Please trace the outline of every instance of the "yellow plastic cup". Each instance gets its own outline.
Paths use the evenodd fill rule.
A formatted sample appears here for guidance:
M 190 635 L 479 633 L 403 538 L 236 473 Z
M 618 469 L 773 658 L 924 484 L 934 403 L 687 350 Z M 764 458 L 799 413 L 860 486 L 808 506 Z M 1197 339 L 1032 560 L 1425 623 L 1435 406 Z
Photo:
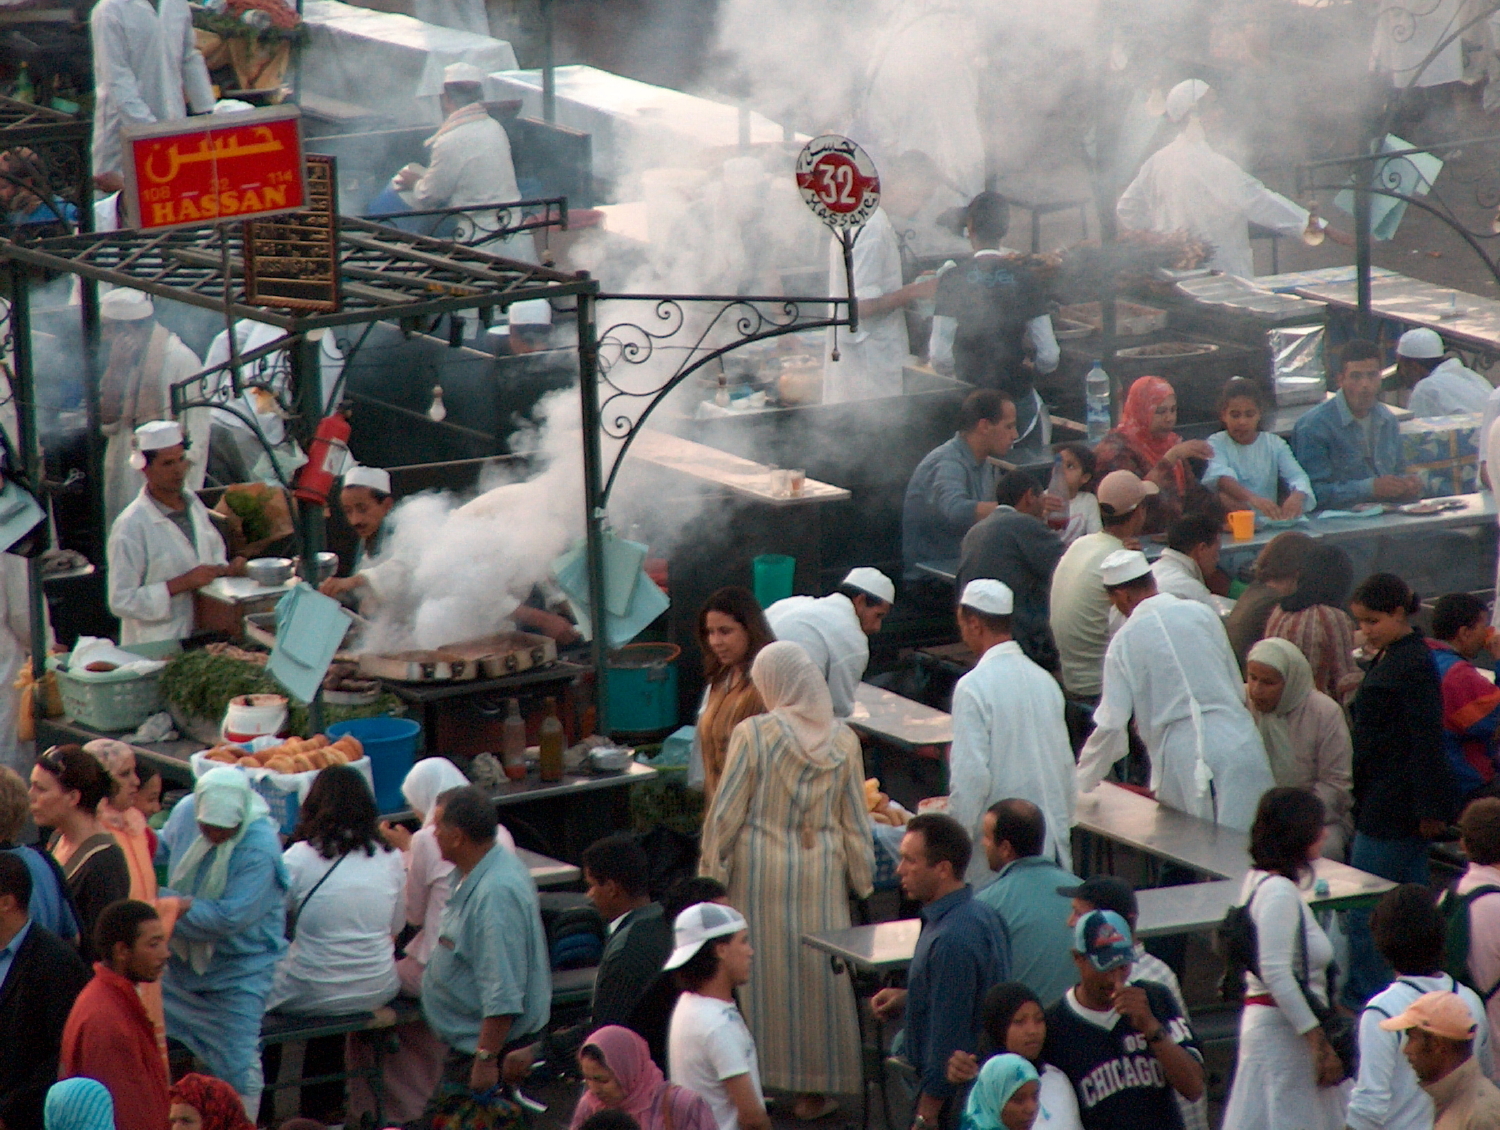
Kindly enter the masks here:
M 1232 536 L 1235 541 L 1248 541 L 1254 537 L 1255 523 L 1255 513 L 1251 509 L 1228 512 L 1227 518 Z

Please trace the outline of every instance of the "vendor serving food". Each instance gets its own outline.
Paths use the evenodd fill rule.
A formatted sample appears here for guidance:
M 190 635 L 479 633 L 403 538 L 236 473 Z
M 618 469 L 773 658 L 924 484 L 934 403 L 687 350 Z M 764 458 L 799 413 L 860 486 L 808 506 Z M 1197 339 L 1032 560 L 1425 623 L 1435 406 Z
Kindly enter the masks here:
M 346 521 L 358 538 L 349 577 L 332 577 L 322 583 L 319 590 L 326 595 L 343 598 L 361 588 L 367 588 L 379 595 L 380 582 L 378 572 L 373 583 L 370 575 L 377 569 L 385 534 L 385 520 L 395 505 L 389 472 L 381 468 L 357 466 L 345 473 L 339 495 L 339 503 Z
M 227 560 L 225 545 L 202 502 L 185 485 L 190 468 L 182 427 L 175 421 L 152 421 L 135 428 L 130 465 L 146 479 L 135 499 L 120 514 L 111 527 L 107 548 L 108 600 L 111 612 L 121 619 L 121 644 L 187 638 L 196 630 L 193 593 L 222 576 L 243 574 L 244 559 Z

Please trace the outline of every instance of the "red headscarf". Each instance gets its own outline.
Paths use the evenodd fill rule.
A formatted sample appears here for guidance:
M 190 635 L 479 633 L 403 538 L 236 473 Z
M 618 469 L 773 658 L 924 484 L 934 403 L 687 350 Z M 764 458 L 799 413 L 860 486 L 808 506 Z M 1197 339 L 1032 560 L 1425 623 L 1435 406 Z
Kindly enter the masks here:
M 193 1073 L 184 1076 L 170 1088 L 170 1102 L 185 1104 L 194 1108 L 201 1118 L 203 1130 L 256 1130 L 247 1117 L 243 1102 L 238 1094 L 228 1083 L 207 1075 Z
M 636 1032 L 621 1026 L 609 1025 L 596 1030 L 585 1039 L 584 1046 L 594 1046 L 603 1054 L 605 1067 L 613 1074 L 624 1095 L 623 1109 L 645 1130 L 649 1130 L 650 1116 L 661 1090 L 666 1084 L 660 1068 L 652 1061 L 647 1044 Z M 579 1101 L 573 1120 L 575 1125 L 602 1108 L 591 1092 L 585 1092 Z
M 1154 470 L 1169 450 L 1182 441 L 1180 435 L 1174 431 L 1161 435 L 1152 432 L 1153 413 L 1168 397 L 1176 395 L 1173 386 L 1163 378 L 1148 375 L 1138 378 L 1131 386 L 1121 413 L 1118 430 Z M 1180 465 L 1174 469 L 1180 490 L 1184 488 L 1183 471 Z

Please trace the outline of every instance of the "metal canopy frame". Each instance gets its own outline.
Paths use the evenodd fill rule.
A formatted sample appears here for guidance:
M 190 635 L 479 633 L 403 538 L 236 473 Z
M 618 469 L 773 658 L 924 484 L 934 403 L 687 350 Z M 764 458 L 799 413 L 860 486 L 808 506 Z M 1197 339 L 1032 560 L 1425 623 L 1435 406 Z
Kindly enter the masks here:
M 0 232 L 24 235 L 28 226 L 54 230 L 56 224 L 70 230 L 92 230 L 92 210 L 91 121 L 52 109 L 0 96 L 0 153 L 26 150 L 21 175 L 0 172 L 0 178 L 18 187 L 34 191 L 41 189 L 42 203 L 52 208 L 55 220 L 36 225 L 11 225 L 5 212 L 0 212 Z M 51 204 L 55 196 L 77 208 L 77 222 L 70 222 Z

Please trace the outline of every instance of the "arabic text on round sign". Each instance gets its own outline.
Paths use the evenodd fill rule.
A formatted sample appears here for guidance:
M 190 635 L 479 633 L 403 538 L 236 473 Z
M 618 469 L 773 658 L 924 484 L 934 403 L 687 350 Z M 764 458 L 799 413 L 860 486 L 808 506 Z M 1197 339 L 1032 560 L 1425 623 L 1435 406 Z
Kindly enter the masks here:
M 848 138 L 835 135 L 824 135 L 810 141 L 799 156 L 796 168 L 797 185 L 809 208 L 827 225 L 839 229 L 856 227 L 866 222 L 880 204 L 880 185 L 875 166 L 863 149 Z

